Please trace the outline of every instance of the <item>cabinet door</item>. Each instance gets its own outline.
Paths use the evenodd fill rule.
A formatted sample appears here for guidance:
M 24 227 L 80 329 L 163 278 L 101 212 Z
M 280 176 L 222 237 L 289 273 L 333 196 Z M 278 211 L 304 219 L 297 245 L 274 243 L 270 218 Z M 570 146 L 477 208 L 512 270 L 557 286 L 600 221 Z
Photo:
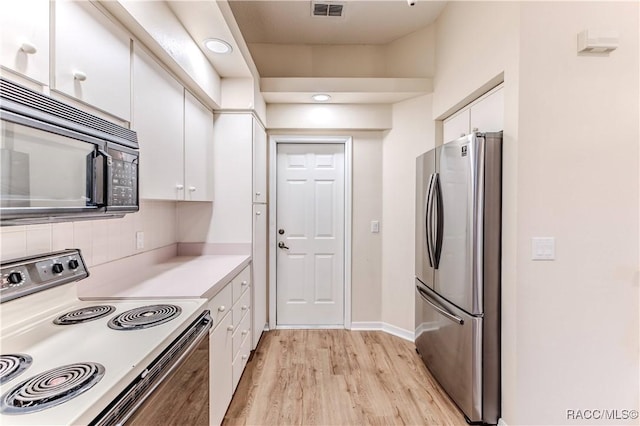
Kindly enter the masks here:
M 232 316 L 228 313 L 225 318 L 221 321 L 211 334 L 210 339 L 210 372 L 209 376 L 210 396 L 210 425 L 216 425 L 221 424 L 233 394 L 232 345 L 233 326 L 232 325 Z
M 266 131 L 254 117 L 253 124 L 253 201 L 257 203 L 267 203 L 267 152 L 268 152 Z
M 267 229 L 268 225 L 267 204 L 257 204 L 253 206 L 254 219 L 253 230 L 252 261 L 253 283 L 252 287 L 253 295 L 252 307 L 253 311 L 253 343 L 252 348 L 255 349 L 267 322 L 267 252 L 268 234 Z
M 131 121 L 130 49 L 130 36 L 116 25 L 91 3 L 87 1 L 79 1 L 55 0 L 55 71 L 53 87 L 57 90 L 105 111 L 125 121 Z
M 216 243 L 231 243 L 241 241 L 251 241 L 252 229 L 252 115 L 243 113 L 223 113 L 215 115 L 214 130 L 214 189 L 216 207 L 214 208 L 210 233 Z
M 213 201 L 213 114 L 208 108 L 203 105 L 190 93 L 185 91 L 184 145 L 185 199 L 192 201 Z
M 148 54 L 135 44 L 133 62 L 133 81 L 134 87 L 132 128 L 137 131 L 140 148 L 140 197 L 147 199 L 184 200 L 183 134 L 184 118 L 184 88 L 174 79 Z
M 0 63 L 4 66 L 44 85 L 49 85 L 49 0 L 36 0 L 32 1 L 16 0 L 2 0 L 3 13 L 0 13 Z
M 470 130 L 470 115 L 469 110 L 467 107 L 452 117 L 446 119 L 443 123 L 443 142 L 446 143 L 459 138 L 460 137 L 469 134 Z
M 471 130 L 476 129 L 481 132 L 491 132 L 503 130 L 504 102 L 504 92 L 501 87 L 487 95 L 471 106 L 470 111 Z

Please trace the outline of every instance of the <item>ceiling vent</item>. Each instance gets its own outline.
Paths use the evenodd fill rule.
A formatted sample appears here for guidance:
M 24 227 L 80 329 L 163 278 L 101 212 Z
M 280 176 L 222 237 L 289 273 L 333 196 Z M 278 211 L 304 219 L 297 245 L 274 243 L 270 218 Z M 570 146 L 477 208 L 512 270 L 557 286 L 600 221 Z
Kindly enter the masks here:
M 312 7 L 311 14 L 315 17 L 343 17 L 344 4 L 340 3 L 328 2 L 320 2 L 312 1 L 311 5 Z

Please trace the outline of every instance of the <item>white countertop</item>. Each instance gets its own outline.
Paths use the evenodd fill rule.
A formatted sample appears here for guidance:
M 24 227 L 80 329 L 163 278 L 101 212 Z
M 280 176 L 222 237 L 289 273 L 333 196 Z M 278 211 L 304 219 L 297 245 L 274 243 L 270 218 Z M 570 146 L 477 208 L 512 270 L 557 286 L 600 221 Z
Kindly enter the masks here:
M 124 270 L 112 267 L 110 271 L 100 271 L 97 278 L 79 288 L 78 297 L 84 300 L 107 299 L 192 298 L 212 298 L 236 275 L 248 265 L 251 259 L 250 255 L 202 255 L 200 256 L 177 256 L 152 265 L 137 266 L 133 264 L 127 264 Z

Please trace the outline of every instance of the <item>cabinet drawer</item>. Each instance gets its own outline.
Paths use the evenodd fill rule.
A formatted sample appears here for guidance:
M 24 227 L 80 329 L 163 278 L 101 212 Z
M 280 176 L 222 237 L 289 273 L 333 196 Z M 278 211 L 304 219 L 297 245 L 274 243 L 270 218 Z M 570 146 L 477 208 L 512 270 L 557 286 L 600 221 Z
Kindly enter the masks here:
M 234 303 L 239 299 L 246 289 L 248 289 L 250 285 L 250 268 L 248 265 L 244 270 L 239 273 L 233 280 L 233 301 Z
M 220 322 L 220 321 L 232 308 L 232 286 L 229 284 L 220 292 L 209 301 L 208 307 L 211 313 L 211 317 L 213 318 L 214 322 L 213 327 Z
M 233 309 L 233 325 L 238 326 L 251 307 L 251 291 L 245 291 L 245 292 L 238 301 L 234 304 Z
M 246 315 L 239 325 L 240 326 L 234 327 L 233 344 L 233 356 L 235 357 L 246 339 L 250 337 L 251 333 L 251 315 Z
M 233 370 L 232 374 L 233 380 L 233 390 L 234 392 L 241 377 L 249 357 L 250 353 L 250 346 L 251 339 L 246 338 L 242 344 L 240 348 L 239 352 L 236 356 L 233 362 Z

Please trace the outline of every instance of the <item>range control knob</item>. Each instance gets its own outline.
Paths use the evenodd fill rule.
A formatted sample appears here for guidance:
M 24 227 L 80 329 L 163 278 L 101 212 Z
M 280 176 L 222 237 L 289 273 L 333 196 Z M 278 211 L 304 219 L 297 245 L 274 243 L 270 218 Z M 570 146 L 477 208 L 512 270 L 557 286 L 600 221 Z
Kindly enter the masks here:
M 18 272 L 11 272 L 7 277 L 10 286 L 15 286 L 21 284 L 24 280 L 22 273 Z
M 78 260 L 74 259 L 70 259 L 68 263 L 68 267 L 73 270 L 77 269 L 79 267 L 79 263 Z
M 55 263 L 52 265 L 52 269 L 53 273 L 62 273 L 64 269 L 64 266 L 60 263 Z

